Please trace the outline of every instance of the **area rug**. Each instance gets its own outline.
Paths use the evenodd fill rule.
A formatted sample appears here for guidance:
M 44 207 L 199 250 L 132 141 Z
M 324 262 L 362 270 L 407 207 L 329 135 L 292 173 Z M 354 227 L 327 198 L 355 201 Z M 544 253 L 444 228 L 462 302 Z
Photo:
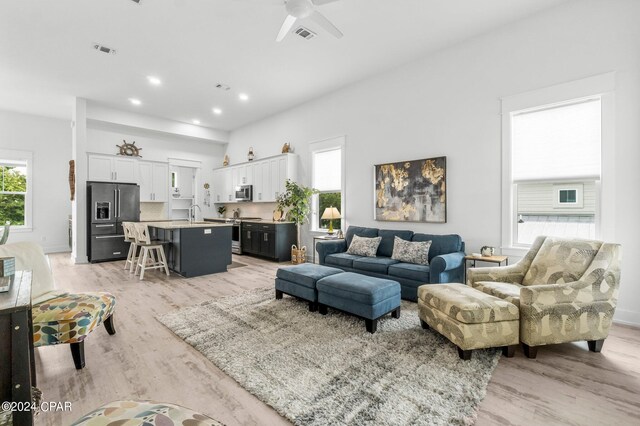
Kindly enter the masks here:
M 416 304 L 403 301 L 401 319 L 393 319 L 389 316 L 379 322 L 377 333 L 371 334 L 366 332 L 363 320 L 332 310 L 326 316 L 309 312 L 306 303 L 287 296 L 281 300 L 274 300 L 274 290 L 260 290 L 214 300 L 158 317 L 162 323 L 204 355 L 246 389 L 296 425 L 473 425 L 491 375 L 500 357 L 498 350 L 475 350 L 470 361 L 460 361 L 455 347 L 437 333 L 420 327 Z

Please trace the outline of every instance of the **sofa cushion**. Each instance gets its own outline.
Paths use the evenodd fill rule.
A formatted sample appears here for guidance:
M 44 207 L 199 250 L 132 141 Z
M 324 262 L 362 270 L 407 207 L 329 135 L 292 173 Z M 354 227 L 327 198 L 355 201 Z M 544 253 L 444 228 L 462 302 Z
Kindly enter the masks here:
M 372 305 L 393 297 L 399 297 L 400 293 L 400 286 L 398 282 L 387 279 L 372 277 L 355 273 L 346 272 L 346 273 L 329 276 L 317 282 L 317 289 L 320 294 L 321 292 L 345 299 L 349 299 L 362 304 Z
M 405 230 L 385 230 L 381 229 L 378 231 L 378 235 L 382 238 L 377 252 L 378 256 L 382 256 L 391 257 L 395 246 L 395 237 L 399 237 L 403 240 L 410 241 L 413 235 L 413 231 Z
M 354 235 L 358 235 L 358 236 L 370 238 L 378 236 L 378 228 L 370 228 L 354 226 L 350 226 L 347 230 L 345 237 L 346 242 L 348 248 L 350 245 Z
M 404 263 L 400 262 L 389 266 L 388 271 L 389 276 L 395 276 L 401 278 L 409 279 L 426 283 L 430 283 L 430 267 L 427 265 L 420 265 L 408 263 Z
M 276 276 L 281 279 L 314 289 L 318 280 L 327 276 L 344 272 L 340 269 L 309 263 L 304 263 L 299 265 L 280 267 L 277 271 Z
M 520 290 L 523 286 L 516 283 L 481 281 L 473 284 L 473 287 L 485 293 L 508 301 L 519 307 L 520 305 Z
M 522 284 L 526 286 L 530 285 L 547 284 L 562 284 L 576 281 L 581 278 L 584 273 L 591 263 L 601 247 L 602 242 L 589 240 L 579 240 L 575 239 L 569 240 L 561 238 L 547 237 L 538 251 L 523 279 Z
M 428 265 L 428 257 L 431 244 L 431 241 L 419 241 L 413 242 L 404 240 L 396 236 L 392 256 L 393 259 L 404 262 L 422 265 Z
M 356 269 L 383 274 L 387 274 L 388 266 L 399 262 L 387 257 L 364 257 L 353 261 L 353 268 Z
M 351 268 L 354 260 L 363 258 L 361 256 L 345 253 L 336 253 L 334 254 L 326 255 L 325 262 L 328 265 L 334 265 L 342 267 L 346 267 Z
M 375 257 L 382 237 L 374 237 L 370 238 L 354 235 L 352 241 L 347 250 L 347 253 L 355 255 L 365 256 L 370 257 Z
M 460 236 L 455 234 L 447 235 L 438 235 L 415 233 L 412 238 L 412 241 L 432 241 L 429 252 L 429 263 L 435 256 L 462 251 L 462 240 Z
M 466 285 L 457 283 L 448 284 L 431 284 L 420 286 L 418 290 L 418 298 L 429 307 L 435 309 L 460 322 L 470 324 L 490 323 L 501 321 L 510 321 L 519 319 L 519 309 L 508 301 L 492 296 Z

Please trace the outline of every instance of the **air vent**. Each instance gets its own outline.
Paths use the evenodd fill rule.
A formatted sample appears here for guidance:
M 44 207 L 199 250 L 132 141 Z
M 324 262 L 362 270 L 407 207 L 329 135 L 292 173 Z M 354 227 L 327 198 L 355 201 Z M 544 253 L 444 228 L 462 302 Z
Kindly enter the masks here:
M 231 88 L 227 85 L 219 83 L 219 84 L 216 85 L 216 88 L 225 91 L 229 91 L 230 89 Z
M 116 54 L 116 50 L 100 44 L 96 43 L 95 42 L 92 46 L 92 48 L 99 52 L 107 54 Z
M 296 34 L 307 40 L 311 39 L 316 36 L 316 33 L 315 33 L 310 30 L 306 28 L 301 26 L 295 30 L 295 34 Z

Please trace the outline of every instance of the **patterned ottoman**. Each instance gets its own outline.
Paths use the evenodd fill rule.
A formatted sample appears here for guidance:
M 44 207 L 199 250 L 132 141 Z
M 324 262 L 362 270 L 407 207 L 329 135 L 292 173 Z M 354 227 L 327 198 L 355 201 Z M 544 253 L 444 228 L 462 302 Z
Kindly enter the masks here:
M 420 286 L 418 292 L 419 315 L 423 329 L 433 328 L 457 346 L 460 359 L 469 360 L 473 349 L 502 347 L 503 356 L 512 357 L 519 342 L 519 311 L 517 306 L 505 300 L 484 293 L 464 284 L 452 283 L 448 284 L 431 284 Z
M 222 423 L 183 407 L 171 404 L 146 401 L 115 401 L 99 408 L 84 416 L 71 425 L 96 426 L 120 425 L 133 426 L 172 426 L 176 425 L 193 426 L 223 426 Z
M 401 287 L 399 283 L 392 280 L 373 277 L 349 272 L 341 273 L 321 279 L 317 283 L 319 313 L 323 315 L 328 313 L 327 306 L 364 318 L 367 332 L 375 333 L 377 329 L 377 320 L 391 312 L 393 318 L 399 318 L 401 309 Z
M 318 280 L 332 275 L 344 273 L 341 269 L 314 264 L 306 263 L 293 266 L 282 267 L 277 270 L 275 282 L 275 295 L 276 299 L 282 299 L 284 293 L 309 301 L 309 311 L 314 312 L 317 310 L 317 297 L 316 284 Z

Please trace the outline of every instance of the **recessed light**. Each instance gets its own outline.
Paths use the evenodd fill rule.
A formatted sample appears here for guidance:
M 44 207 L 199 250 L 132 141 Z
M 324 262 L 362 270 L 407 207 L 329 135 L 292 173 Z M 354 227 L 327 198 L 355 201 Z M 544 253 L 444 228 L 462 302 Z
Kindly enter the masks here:
M 141 105 L 141 101 L 139 99 L 133 98 L 129 98 L 130 103 L 137 106 Z
M 200 121 L 196 119 L 195 119 L 191 121 L 193 122 L 192 123 L 195 125 L 200 125 Z
M 222 114 L 222 110 L 219 108 L 213 108 L 213 110 L 212 110 L 214 114 L 218 115 Z
M 147 76 L 147 79 L 149 83 L 153 85 L 158 86 L 162 84 L 162 82 L 158 77 L 152 76 Z
M 247 101 L 249 100 L 249 96 L 248 95 L 244 93 L 240 93 L 239 95 L 239 99 L 242 101 Z

